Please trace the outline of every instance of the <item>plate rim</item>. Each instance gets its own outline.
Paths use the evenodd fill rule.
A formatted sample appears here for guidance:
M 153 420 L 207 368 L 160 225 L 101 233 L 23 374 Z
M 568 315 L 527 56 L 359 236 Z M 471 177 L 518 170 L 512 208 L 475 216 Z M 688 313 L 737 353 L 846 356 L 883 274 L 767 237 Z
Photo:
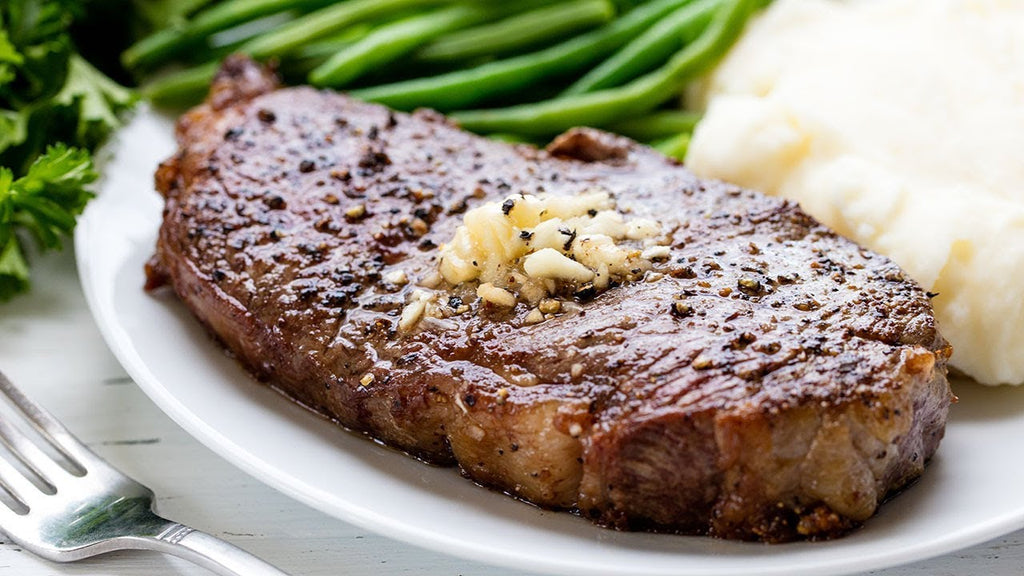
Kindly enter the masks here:
M 670 571 L 602 571 L 599 566 L 582 566 L 555 558 L 541 560 L 533 556 L 521 557 L 503 549 L 485 550 L 439 531 L 430 532 L 334 497 L 316 498 L 324 491 L 284 471 L 276 469 L 204 421 L 179 400 L 146 363 L 108 300 L 100 297 L 99 279 L 92 247 L 97 240 L 92 226 L 100 226 L 106 205 L 103 198 L 112 196 L 101 192 L 110 184 L 106 175 L 100 182 L 101 193 L 90 202 L 80 219 L 74 235 L 75 257 L 80 282 L 88 308 L 107 346 L 127 372 L 151 400 L 178 425 L 199 442 L 252 477 L 316 510 L 369 531 L 416 546 L 494 566 L 552 574 L 582 573 L 585 568 L 588 575 L 642 575 L 735 576 L 749 574 L 749 570 L 724 571 L 718 568 Z M 820 576 L 849 574 L 898 566 L 950 553 L 1024 528 L 1024 510 L 1009 511 L 1004 514 L 928 541 L 858 559 L 840 557 L 813 565 L 759 567 L 758 572 L 767 575 Z M 108 145 L 112 150 L 122 143 L 122 138 L 131 125 L 148 116 L 160 115 L 144 106 Z M 117 160 L 112 153 L 108 166 L 115 166 Z

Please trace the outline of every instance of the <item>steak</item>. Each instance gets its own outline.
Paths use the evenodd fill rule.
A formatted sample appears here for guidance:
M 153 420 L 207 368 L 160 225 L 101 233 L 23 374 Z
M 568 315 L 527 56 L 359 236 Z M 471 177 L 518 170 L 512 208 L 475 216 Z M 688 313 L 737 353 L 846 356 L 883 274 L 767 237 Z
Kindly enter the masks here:
M 941 441 L 952 396 L 945 373 L 950 348 L 937 330 L 929 297 L 891 261 L 831 232 L 792 203 L 723 183 L 699 180 L 679 164 L 628 139 L 583 127 L 560 136 L 545 149 L 502 143 L 466 133 L 435 112 L 400 113 L 311 87 L 279 89 L 271 73 L 235 56 L 219 72 L 207 102 L 184 115 L 177 125 L 178 152 L 159 167 L 155 183 L 167 202 L 154 256 L 147 267 L 149 290 L 168 283 L 199 320 L 251 373 L 315 412 L 430 463 L 458 466 L 469 479 L 541 506 L 569 510 L 605 526 L 768 541 L 835 538 L 871 517 L 882 500 L 918 476 Z M 437 274 L 439 246 L 451 240 L 467 209 L 520 192 L 573 196 L 597 186 L 610 192 L 623 212 L 659 221 L 668 238 L 669 257 L 655 262 L 643 279 L 574 297 L 575 304 L 539 323 L 527 323 L 528 305 L 496 306 L 477 298 L 474 283 L 434 286 L 460 314 L 399 331 L 399 318 L 418 284 Z

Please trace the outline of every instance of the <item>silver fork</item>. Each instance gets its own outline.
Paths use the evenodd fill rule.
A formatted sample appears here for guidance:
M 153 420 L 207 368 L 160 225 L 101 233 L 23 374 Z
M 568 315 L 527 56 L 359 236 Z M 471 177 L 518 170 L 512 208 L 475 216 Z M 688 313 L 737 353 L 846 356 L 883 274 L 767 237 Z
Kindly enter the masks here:
M 0 457 L 0 484 L 14 500 L 0 505 L 0 527 L 10 539 L 43 558 L 59 562 L 69 562 L 116 550 L 136 549 L 157 551 L 178 556 L 225 576 L 288 576 L 279 570 L 233 545 L 205 533 L 163 518 L 153 513 L 153 492 L 119 471 L 91 451 L 75 437 L 54 417 L 23 393 L 0 371 L 0 391 L 9 398 L 22 417 L 78 470 L 73 474 L 48 455 L 18 427 L 0 417 L 0 438 L 20 462 L 14 463 Z M 23 471 L 27 468 L 36 478 L 35 484 Z

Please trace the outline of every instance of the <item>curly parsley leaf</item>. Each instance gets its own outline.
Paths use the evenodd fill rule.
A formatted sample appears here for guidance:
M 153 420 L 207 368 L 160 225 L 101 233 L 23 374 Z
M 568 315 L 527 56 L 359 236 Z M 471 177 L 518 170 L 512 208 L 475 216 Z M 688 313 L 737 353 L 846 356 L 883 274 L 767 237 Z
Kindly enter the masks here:
M 74 131 L 74 143 L 91 149 L 96 147 L 106 139 L 112 131 L 121 125 L 119 115 L 134 105 L 137 99 L 136 94 L 113 81 L 78 55 L 73 55 L 70 59 L 66 82 L 62 90 L 53 98 L 56 104 L 67 106 L 75 110 L 77 115 L 77 121 Z
M 21 61 L 17 67 L 16 77 L 4 95 L 15 107 L 27 106 L 35 101 L 51 97 L 59 91 L 63 85 L 67 67 L 67 60 L 73 52 L 71 40 L 66 31 L 77 8 L 73 3 L 56 0 L 7 0 L 0 3 L 0 25 L 5 31 L 9 41 L 21 56 Z
M 12 235 L 5 242 L 1 237 L 0 254 L 0 301 L 4 301 L 29 288 L 29 271 L 28 266 L 21 252 L 17 238 Z
M 15 77 L 15 71 L 14 67 L 22 64 L 24 60 L 22 56 L 10 41 L 5 30 L 0 30 L 0 87 L 10 83 Z
M 30 167 L 25 175 L 16 179 L 9 168 L 0 168 L 0 301 L 28 287 L 28 268 L 18 238 L 18 232 L 23 231 L 32 235 L 43 248 L 60 249 L 64 235 L 73 230 L 76 219 L 92 195 L 85 187 L 98 177 L 89 153 L 81 149 L 58 144 L 48 148 Z
M 86 187 L 97 178 L 90 155 L 121 123 L 118 116 L 136 102 L 135 94 L 110 79 L 77 53 L 68 31 L 72 21 L 83 13 L 82 3 L 69 0 L 0 0 L 0 303 L 29 288 L 29 271 L 25 249 L 25 241 L 32 238 L 41 249 L 59 249 L 91 195 Z
M 13 110 L 0 109 L 0 154 L 8 148 L 24 141 L 26 134 L 26 119 L 23 114 Z M 16 77 L 16 67 L 22 64 L 24 60 L 22 56 L 10 41 L 5 30 L 0 29 L 0 103 L 3 102 L 2 94 L 5 86 L 13 81 Z

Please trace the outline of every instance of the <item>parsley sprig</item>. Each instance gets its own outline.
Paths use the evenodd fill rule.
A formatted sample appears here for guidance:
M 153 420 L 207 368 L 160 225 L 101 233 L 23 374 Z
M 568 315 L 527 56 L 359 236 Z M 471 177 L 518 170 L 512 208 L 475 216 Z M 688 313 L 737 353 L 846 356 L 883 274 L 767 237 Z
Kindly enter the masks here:
M 10 168 L 0 167 L 0 267 L 0 301 L 28 288 L 28 267 L 22 254 L 16 229 L 28 230 L 42 248 L 57 249 L 62 246 L 62 237 L 73 230 L 78 215 L 92 196 L 84 187 L 98 178 L 90 155 L 86 150 L 58 144 L 48 148 L 29 168 L 25 175 L 16 179 Z
M 63 236 L 73 230 L 76 219 L 91 196 L 87 186 L 97 178 L 91 154 L 120 124 L 119 115 L 135 102 L 136 94 L 113 81 L 94 67 L 77 52 L 68 31 L 82 4 L 66 0 L 7 0 L 0 3 L 0 302 L 28 289 L 29 279 L 26 244 L 31 238 L 40 250 L 61 248 Z

